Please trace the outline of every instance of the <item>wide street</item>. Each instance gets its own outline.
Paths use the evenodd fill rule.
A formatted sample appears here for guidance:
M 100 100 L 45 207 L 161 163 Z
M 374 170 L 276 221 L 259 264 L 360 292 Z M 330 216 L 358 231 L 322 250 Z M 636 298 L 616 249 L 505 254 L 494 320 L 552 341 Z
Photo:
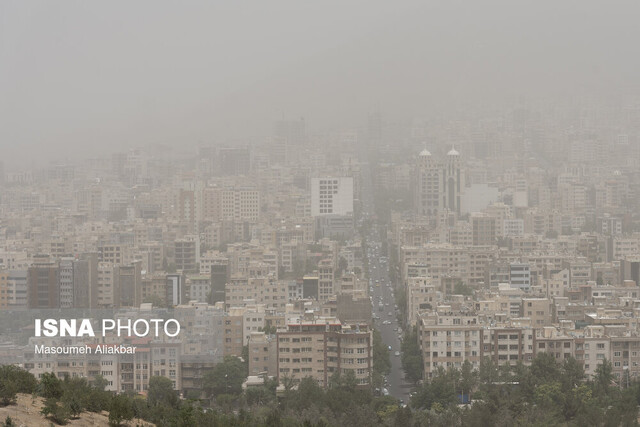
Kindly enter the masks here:
M 380 243 L 375 228 L 369 241 L 370 252 L 369 256 L 370 288 L 370 294 L 372 298 L 374 319 L 376 328 L 380 331 L 385 346 L 390 347 L 391 372 L 387 377 L 389 394 L 407 403 L 411 385 L 405 381 L 401 361 L 401 339 L 402 328 L 397 319 L 398 311 L 395 305 L 395 299 L 392 285 L 389 281 L 388 266 L 388 259 L 380 256 Z
M 411 386 L 404 378 L 404 373 L 401 362 L 401 338 L 402 328 L 397 319 L 398 315 L 398 309 L 395 304 L 393 285 L 389 280 L 389 267 L 388 258 L 381 253 L 382 239 L 378 226 L 374 224 L 368 232 L 366 237 L 367 249 L 367 257 L 369 268 L 369 287 L 372 304 L 372 311 L 375 323 L 375 328 L 380 331 L 385 347 L 390 348 L 391 372 L 386 377 L 387 385 L 384 386 L 391 396 L 408 403 Z M 373 216 L 373 197 L 370 170 L 367 166 L 364 171 L 363 188 L 363 212 L 365 218 Z

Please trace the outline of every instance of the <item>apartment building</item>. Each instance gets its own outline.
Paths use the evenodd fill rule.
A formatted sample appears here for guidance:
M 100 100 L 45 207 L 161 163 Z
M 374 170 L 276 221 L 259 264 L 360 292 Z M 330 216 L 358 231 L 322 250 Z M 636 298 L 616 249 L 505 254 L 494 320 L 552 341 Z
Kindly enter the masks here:
M 610 338 L 600 335 L 592 335 L 586 331 L 583 337 L 577 337 L 575 340 L 575 358 L 582 363 L 585 373 L 588 378 L 592 378 L 595 374 L 597 367 L 606 359 L 611 361 L 610 342 Z
M 249 368 L 249 376 L 257 376 L 261 374 L 265 374 L 270 377 L 277 377 L 277 341 L 276 336 L 268 335 L 263 332 L 253 331 L 250 335 L 248 341 L 248 350 L 249 358 L 248 362 Z
M 326 259 L 318 262 L 318 301 L 322 302 L 326 301 L 335 294 L 334 283 L 334 265 L 331 259 Z
M 132 259 L 132 248 L 130 245 L 116 244 L 107 244 L 98 245 L 99 261 L 113 264 L 118 265 L 131 263 Z
M 311 178 L 311 216 L 330 215 L 351 215 L 353 211 L 354 181 L 352 177 L 324 177 L 320 178 Z
M 420 314 L 418 326 L 420 347 L 423 357 L 425 379 L 431 378 L 433 372 L 440 367 L 447 368 L 460 368 L 465 361 L 469 361 L 474 368 L 478 368 L 482 355 L 482 328 L 476 314 L 450 311 L 450 307 L 441 306 L 434 312 Z
M 10 297 L 10 292 L 8 284 L 8 279 L 9 275 L 8 271 L 4 269 L 0 269 L 0 309 L 5 309 L 9 307 L 10 301 L 14 298 Z
M 224 350 L 223 352 L 224 356 L 241 356 L 243 348 L 244 338 L 243 324 L 245 307 L 232 307 L 227 310 L 227 315 L 224 320 Z
M 305 317 L 298 322 L 288 324 L 286 331 L 277 332 L 277 379 L 282 380 L 285 376 L 297 381 L 305 377 L 313 377 L 321 387 L 328 387 L 330 378 L 336 373 L 343 374 L 352 371 L 356 378 L 358 385 L 364 387 L 370 385 L 373 366 L 373 354 L 372 331 L 365 325 L 358 327 L 342 325 L 337 319 Z
M 447 276 L 460 278 L 464 282 L 468 281 L 469 271 L 469 258 L 468 249 L 448 244 L 428 244 L 422 247 L 402 247 L 400 250 L 400 261 L 403 268 L 401 272 L 403 281 L 407 279 L 410 267 L 416 265 L 420 266 L 426 270 L 426 274 L 438 281 L 443 277 Z
M 485 328 L 482 332 L 483 336 L 482 349 L 482 357 L 489 357 L 498 365 L 508 364 L 513 366 L 519 361 L 526 364 L 530 363 L 534 356 L 534 330 L 530 328 L 508 327 L 496 327 Z
M 575 354 L 575 341 L 574 336 L 566 334 L 564 331 L 560 331 L 553 327 L 544 327 L 539 329 L 535 329 L 534 344 L 536 354 L 544 352 L 550 354 L 559 362 L 574 356 Z
M 199 268 L 198 267 L 200 256 L 200 244 L 198 236 L 193 236 L 191 235 L 174 241 L 173 250 L 175 265 L 176 270 L 181 271 L 184 273 L 197 273 Z
M 288 301 L 288 285 L 286 281 L 280 281 L 271 276 L 265 277 L 266 276 L 252 277 L 236 276 L 230 278 L 228 283 L 225 286 L 225 306 L 228 308 L 234 306 L 242 306 L 250 302 L 258 304 L 262 304 L 269 308 L 276 308 L 283 309 Z
M 415 326 L 418 321 L 420 311 L 434 309 L 441 298 L 442 294 L 438 292 L 430 277 L 409 277 L 407 281 L 406 290 L 406 301 L 407 305 L 406 310 L 408 325 Z
M 50 260 L 48 256 L 34 258 L 34 263 L 28 270 L 27 282 L 28 298 L 28 308 L 33 309 L 59 308 L 60 304 L 59 273 L 58 266 Z
M 522 302 L 520 312 L 520 316 L 530 318 L 532 325 L 536 328 L 540 328 L 546 326 L 550 326 L 552 321 L 550 300 L 546 298 L 522 298 Z
M 115 302 L 114 293 L 114 268 L 113 264 L 104 262 L 99 262 L 97 272 L 98 302 L 98 307 L 113 307 Z
M 496 242 L 496 219 L 493 217 L 486 214 L 476 212 L 471 214 L 470 218 L 473 238 L 473 246 L 481 246 L 494 245 Z

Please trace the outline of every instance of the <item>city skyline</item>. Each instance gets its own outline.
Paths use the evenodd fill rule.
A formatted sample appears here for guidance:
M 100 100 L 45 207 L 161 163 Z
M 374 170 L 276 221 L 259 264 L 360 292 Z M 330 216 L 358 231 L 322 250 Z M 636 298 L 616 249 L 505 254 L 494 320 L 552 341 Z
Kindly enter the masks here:
M 0 425 L 41 424 L 203 426 L 507 426 L 516 425 L 607 426 L 640 424 L 640 105 L 638 2 L 565 1 L 408 2 L 357 1 L 233 3 L 150 1 L 73 2 L 0 1 Z

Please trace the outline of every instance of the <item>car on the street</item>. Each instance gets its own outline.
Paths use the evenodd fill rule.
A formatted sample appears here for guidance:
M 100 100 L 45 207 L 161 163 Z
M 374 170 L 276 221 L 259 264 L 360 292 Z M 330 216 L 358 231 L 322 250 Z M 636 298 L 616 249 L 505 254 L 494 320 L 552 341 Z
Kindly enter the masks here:
M 392 351 L 392 347 L 390 344 L 388 347 L 389 352 L 390 351 Z
M 398 351 L 396 351 L 395 354 L 395 356 L 400 356 L 400 352 Z

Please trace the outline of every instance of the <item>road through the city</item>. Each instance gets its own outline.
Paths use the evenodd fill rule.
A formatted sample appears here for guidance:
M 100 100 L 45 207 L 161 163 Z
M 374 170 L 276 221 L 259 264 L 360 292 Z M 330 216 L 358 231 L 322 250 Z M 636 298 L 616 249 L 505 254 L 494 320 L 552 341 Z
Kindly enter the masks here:
M 382 239 L 387 237 L 381 235 L 381 226 L 373 222 L 365 237 L 367 248 L 366 256 L 368 263 L 370 293 L 376 329 L 380 331 L 384 344 L 389 350 L 391 362 L 391 372 L 386 378 L 388 383 L 385 387 L 391 396 L 408 403 L 409 394 L 412 386 L 405 380 L 401 362 L 401 339 L 402 327 L 398 322 L 398 308 L 395 303 L 394 286 L 389 279 L 389 265 L 388 258 L 382 254 Z M 370 169 L 366 167 L 363 174 L 362 203 L 364 220 L 374 218 L 373 191 L 373 185 Z

